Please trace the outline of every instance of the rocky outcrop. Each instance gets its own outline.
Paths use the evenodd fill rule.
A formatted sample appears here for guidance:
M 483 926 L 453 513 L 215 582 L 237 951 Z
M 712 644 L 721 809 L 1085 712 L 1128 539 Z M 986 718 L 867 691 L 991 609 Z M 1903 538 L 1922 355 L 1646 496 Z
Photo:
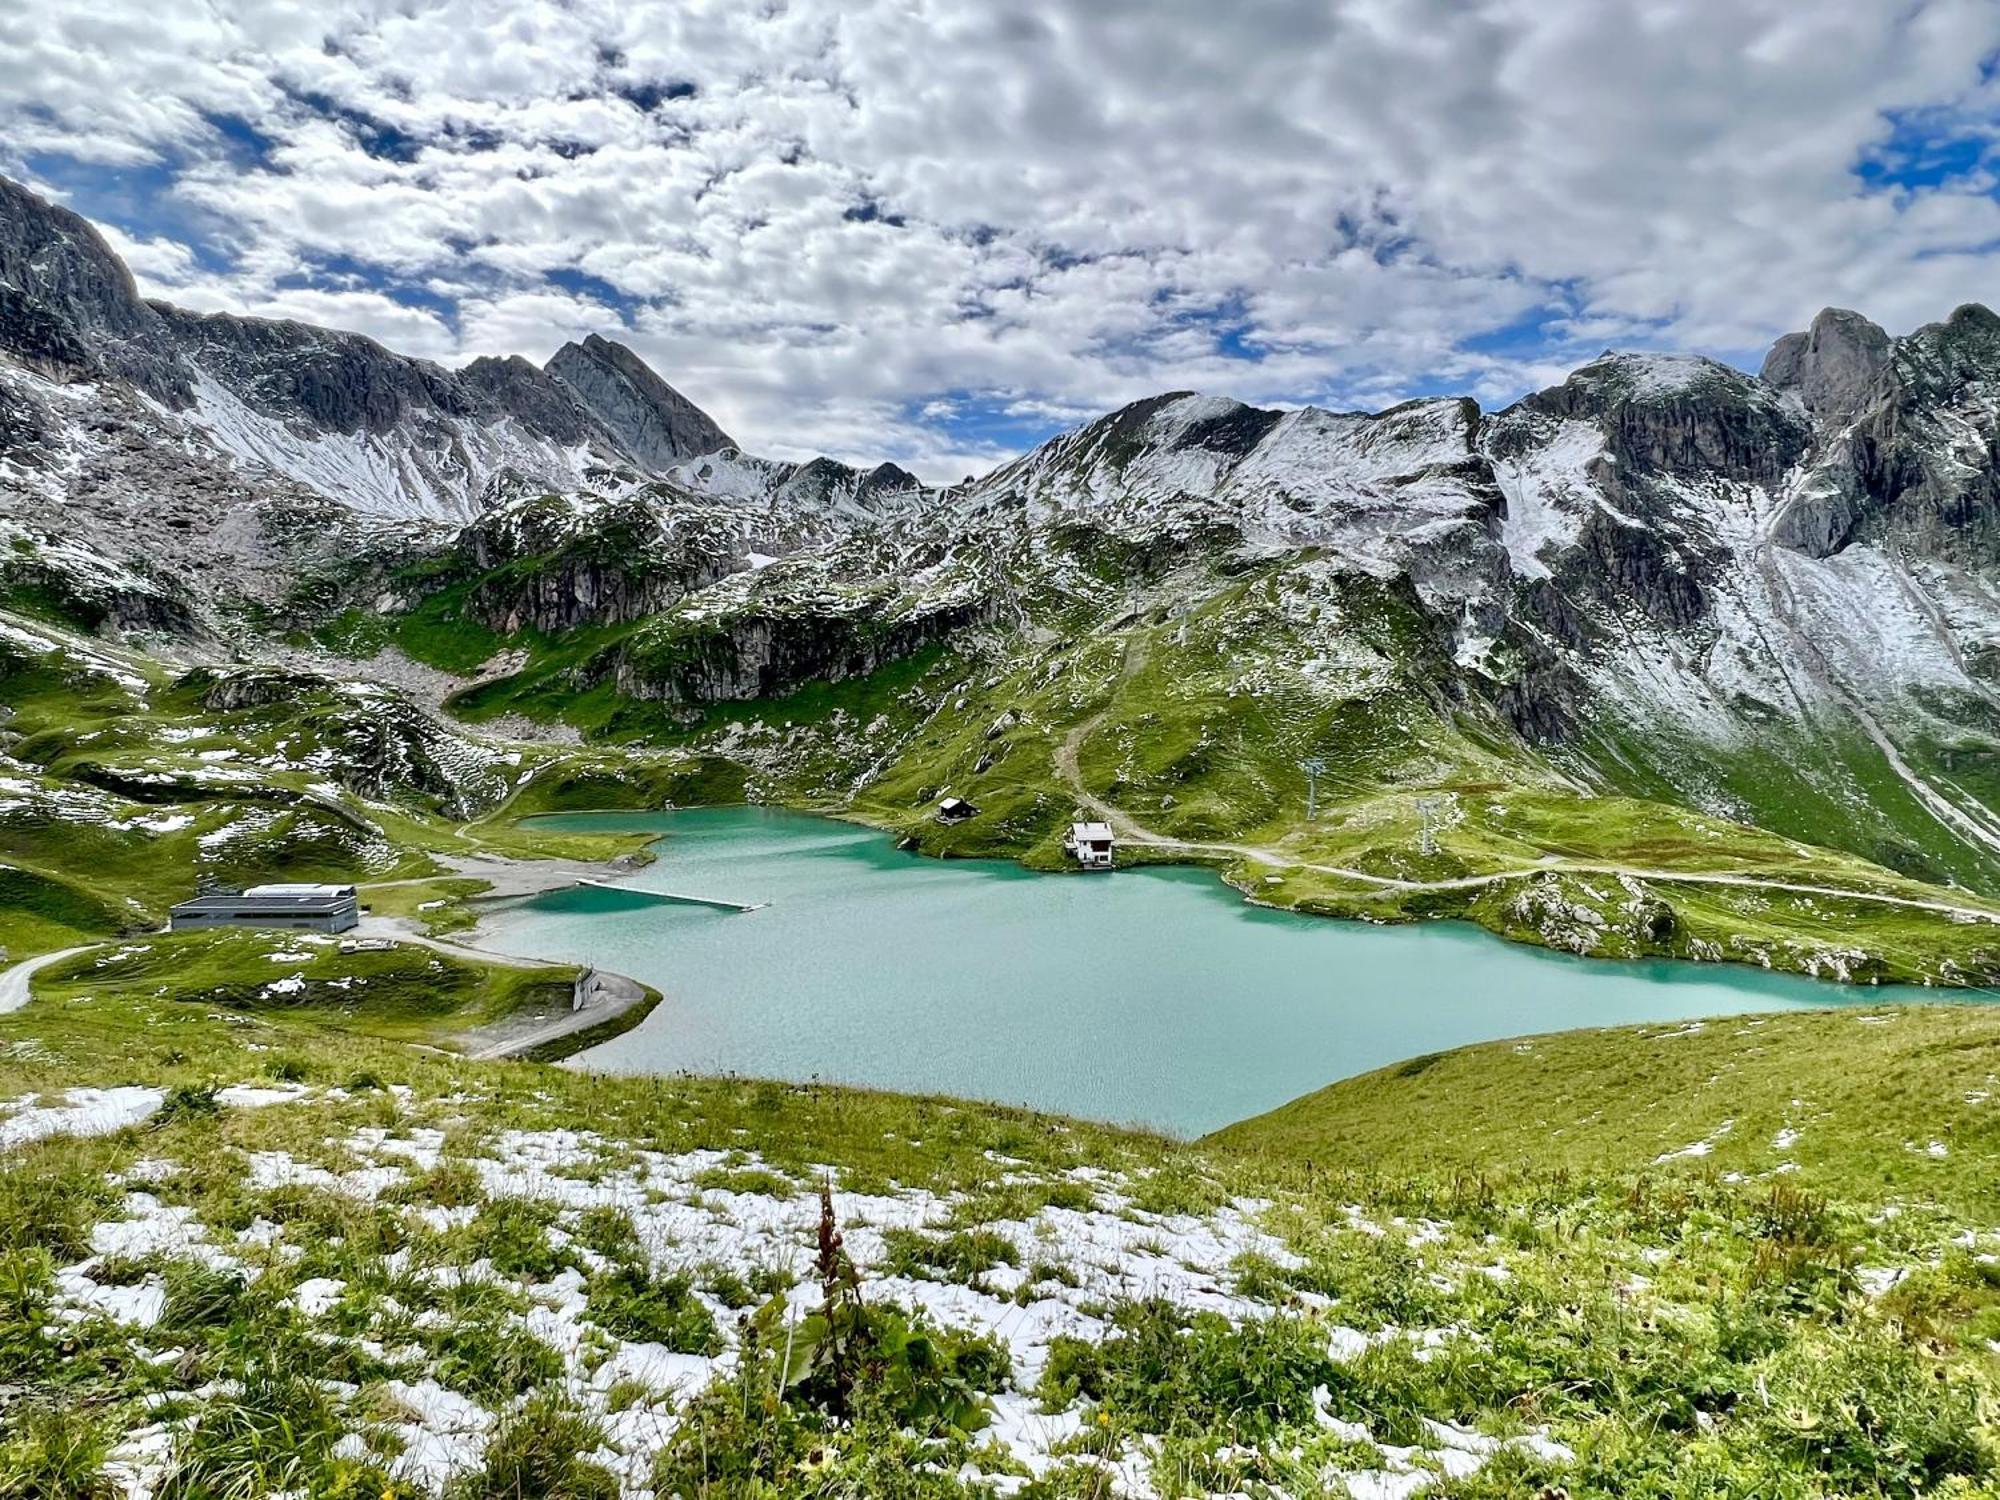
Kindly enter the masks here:
M 604 436 L 592 417 L 578 403 L 573 393 L 544 369 L 517 355 L 503 358 L 481 357 L 470 362 L 459 370 L 460 380 L 496 414 L 510 417 L 527 428 L 566 445 L 601 445 Z
M 1853 440 L 1852 458 L 1871 503 L 1853 529 L 1857 537 L 1880 537 L 1908 553 L 1969 566 L 2000 564 L 2000 318 L 1982 305 L 1971 304 L 1897 342 L 1884 400 L 1863 421 Z
M 1487 422 L 1480 441 L 1487 459 L 1530 477 L 1515 484 L 1535 486 L 1521 503 L 1551 506 L 1562 518 L 1562 546 L 1541 552 L 1547 579 L 1531 573 L 1513 585 L 1540 645 L 1588 653 L 1621 650 L 1626 625 L 1636 621 L 1683 635 L 1702 629 L 1712 611 L 1707 583 L 1720 576 L 1734 534 L 1723 507 L 1743 505 L 1740 495 L 1781 486 L 1808 452 L 1813 432 L 1808 418 L 1766 383 L 1710 360 L 1650 355 L 1607 355 L 1581 368 L 1560 385 L 1530 396 Z M 1518 700 L 1538 737 L 1560 716 Z M 1572 469 L 1547 472 L 1548 455 L 1566 447 L 1580 455 Z
M 1239 402 L 1178 391 L 1141 399 L 1058 438 L 999 473 L 1004 476 L 1017 469 L 1025 476 L 1053 470 L 1081 474 L 1097 471 L 1119 472 L 1145 456 L 1199 453 L 1225 461 L 1246 458 L 1283 419 L 1283 412 L 1252 407 Z
M 1879 386 L 1893 359 L 1893 341 L 1877 324 L 1852 311 L 1830 308 L 1821 311 L 1807 331 L 1784 336 L 1773 346 L 1762 366 L 1761 379 L 1780 390 L 1795 393 L 1809 412 L 1822 423 L 1841 427 L 1880 399 Z
M 787 505 L 831 508 L 850 501 L 864 504 L 920 487 L 915 478 L 893 465 L 885 464 L 866 474 L 830 458 L 818 457 L 793 467 L 775 487 L 775 495 Z
M 200 704 L 207 712 L 222 713 L 294 703 L 312 694 L 326 691 L 332 684 L 320 674 L 269 667 L 258 667 L 232 671 L 203 668 L 193 669 L 175 682 L 178 689 L 200 692 Z
M 725 516 L 697 507 L 683 511 L 661 506 L 653 495 L 644 493 L 586 507 L 566 497 L 546 495 L 491 511 L 460 532 L 453 545 L 454 567 L 435 571 L 439 580 L 470 578 L 462 609 L 503 636 L 530 630 L 553 636 L 582 626 L 617 626 L 664 612 L 693 591 L 708 586 L 741 567 L 734 530 Z
M 688 552 L 675 557 L 658 550 L 646 559 L 623 560 L 570 550 L 535 562 L 531 568 L 494 573 L 480 580 L 467 595 L 466 612 L 503 636 L 529 630 L 555 636 L 583 626 L 616 626 L 657 615 L 731 571 L 731 560 Z
M 482 406 L 457 378 L 433 363 L 397 355 L 365 336 L 298 323 L 221 314 L 196 314 L 156 303 L 156 308 L 176 347 L 205 373 L 255 412 L 326 433 L 385 432 L 423 417 L 477 418 Z
M 922 483 L 915 475 L 893 463 L 884 462 L 868 472 L 863 478 L 859 487 L 860 494 L 866 498 L 905 493 L 921 489 Z
M 1603 431 L 1610 468 L 1600 476 L 1633 496 L 1640 494 L 1625 476 L 1636 474 L 1775 485 L 1801 460 L 1811 440 L 1811 425 L 1770 388 L 1754 377 L 1711 360 L 1681 356 L 1608 354 L 1580 368 L 1559 386 L 1529 396 L 1494 421 L 1503 430 L 1509 417 L 1525 411 L 1588 421 Z
M 619 649 L 608 666 L 617 690 L 630 697 L 687 706 L 783 697 L 812 682 L 836 682 L 868 675 L 999 616 L 998 602 L 985 596 L 914 605 L 900 598 L 837 613 L 751 608 L 735 615 L 691 621 L 671 620 Z
M 507 779 L 496 770 L 496 753 L 466 739 L 399 694 L 306 671 L 261 666 L 229 670 L 197 668 L 178 679 L 177 689 L 198 693 L 202 707 L 211 714 L 255 715 L 254 725 L 284 738 L 298 760 L 312 747 L 311 758 L 338 785 L 366 801 L 426 805 L 453 817 L 469 817 L 496 804 L 507 792 Z M 298 795 L 280 786 L 249 793 L 278 800 Z
M 0 349 L 60 379 L 107 375 L 128 380 L 157 399 L 179 404 L 187 399 L 188 381 L 153 309 L 139 297 L 132 276 L 94 227 L 79 215 L 41 199 L 17 183 L 0 176 Z
M 1856 542 L 1887 542 L 1904 554 L 1975 566 L 2000 562 L 2000 317 L 1975 303 L 1878 349 L 1873 326 L 1851 314 L 1824 313 L 1813 325 L 1818 345 L 1795 334 L 1782 341 L 1765 364 L 1807 403 L 1818 389 L 1822 420 L 1836 422 L 1773 533 L 1778 542 L 1815 557 L 1828 557 Z
M 678 461 L 737 446 L 711 418 L 658 376 L 628 348 L 593 334 L 581 342 L 566 343 L 548 362 L 545 372 L 568 388 L 626 454 L 645 469 L 658 472 Z
M 41 607 L 30 612 L 51 614 L 84 631 L 112 636 L 133 633 L 190 638 L 204 634 L 207 627 L 196 601 L 124 569 L 115 574 L 80 577 L 38 557 L 0 557 L 0 600 L 17 603 L 24 598 Z

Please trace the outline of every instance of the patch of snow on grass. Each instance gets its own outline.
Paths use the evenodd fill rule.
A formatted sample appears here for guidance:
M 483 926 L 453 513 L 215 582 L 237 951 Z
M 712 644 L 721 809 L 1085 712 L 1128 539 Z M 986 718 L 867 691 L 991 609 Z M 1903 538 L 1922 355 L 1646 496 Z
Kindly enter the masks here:
M 37 1105 L 38 1095 L 31 1095 L 10 1104 L 0 1104 L 0 1151 L 9 1151 L 53 1135 L 100 1136 L 143 1122 L 159 1109 L 166 1095 L 163 1089 L 135 1085 L 110 1088 L 73 1088 L 65 1091 L 63 1105 Z
M 1884 1296 L 1909 1275 L 1908 1267 L 1875 1267 L 1865 1266 L 1857 1268 L 1855 1275 L 1865 1294 L 1872 1298 Z
M 219 1090 L 216 1096 L 218 1103 L 234 1108 L 257 1108 L 300 1101 L 311 1095 L 312 1089 L 302 1084 L 257 1085 L 244 1083 L 231 1085 Z
M 1665 1152 L 1654 1158 L 1654 1164 L 1663 1164 L 1674 1160 L 1706 1157 L 1711 1154 L 1721 1139 L 1730 1133 L 1734 1126 L 1734 1120 L 1725 1120 L 1709 1136 L 1683 1147 Z

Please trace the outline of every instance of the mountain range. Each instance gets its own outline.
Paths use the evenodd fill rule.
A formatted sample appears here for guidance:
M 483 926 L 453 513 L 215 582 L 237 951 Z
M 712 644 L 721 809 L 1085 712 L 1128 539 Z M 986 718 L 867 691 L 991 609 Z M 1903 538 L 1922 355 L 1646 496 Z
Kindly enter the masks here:
M 949 852 L 1044 852 L 1076 805 L 1101 800 L 1162 849 L 1334 852 L 1380 879 L 1478 875 L 1477 847 L 1553 859 L 1590 854 L 1594 837 L 1495 811 L 1523 790 L 1595 809 L 1649 809 L 1674 830 L 1655 863 L 1753 828 L 1931 886 L 1990 889 L 2000 869 L 2000 316 L 1973 305 L 1900 337 L 1836 308 L 1775 344 L 1757 375 L 1703 357 L 1609 352 L 1497 413 L 1464 398 L 1418 400 L 1375 413 L 1261 409 L 1219 397 L 1173 392 L 1128 405 L 958 486 L 928 487 L 897 466 L 760 460 L 628 349 L 593 335 L 536 364 L 484 357 L 451 371 L 347 333 L 150 302 L 87 220 L 0 180 L 0 605 L 190 661 L 313 651 L 336 673 L 363 661 L 411 663 L 451 717 L 526 733 L 674 747 L 733 766 L 727 785 L 906 825 L 921 846 Z M 940 831 L 922 811 L 947 790 L 989 809 L 974 827 Z M 1575 947 L 1595 943 L 1587 916 L 1638 900 L 1565 891 Z M 1302 822 L 1307 761 L 1330 789 L 1328 818 Z

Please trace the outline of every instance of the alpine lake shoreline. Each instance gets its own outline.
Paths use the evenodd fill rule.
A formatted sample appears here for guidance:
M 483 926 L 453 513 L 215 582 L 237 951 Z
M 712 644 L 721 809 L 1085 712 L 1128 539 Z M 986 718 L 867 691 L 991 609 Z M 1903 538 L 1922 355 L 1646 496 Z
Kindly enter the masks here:
M 25 1008 L 1 1019 L 0 1238 L 1 1492 L 177 1499 L 229 1492 L 601 1500 L 734 1495 L 983 1500 L 1580 1496 L 1992 1494 L 2000 1452 L 1991 1412 L 2000 1389 L 2000 1134 L 1991 1122 L 2000 1010 L 1892 1005 L 1562 1032 L 1412 1056 L 1192 1142 L 964 1099 L 732 1077 L 622 1077 L 440 1052 L 439 1018 L 508 1010 L 556 969 L 475 965 L 436 951 L 350 953 L 285 934 L 129 938 L 49 971 Z M 461 923 L 469 912 L 422 906 L 443 876 L 391 888 L 404 919 Z M 259 968 L 305 975 L 305 990 L 272 998 L 233 977 Z M 364 977 L 366 1006 L 305 1005 Z
M 1157 863 L 1070 885 L 1006 860 L 931 860 L 867 821 L 748 806 L 639 813 L 624 809 L 561 814 L 560 831 L 648 836 L 656 858 L 618 882 L 500 903 L 466 941 L 496 951 L 542 954 L 630 973 L 673 997 L 656 1023 L 579 1056 L 575 1066 L 620 1072 L 711 1073 L 935 1092 L 1133 1125 L 1189 1139 L 1376 1066 L 1507 1034 L 1789 1009 L 1800 1004 L 1879 1004 L 1931 998 L 1918 988 L 1838 986 L 1743 966 L 1590 960 L 1517 946 L 1464 921 L 1362 927 L 1257 903 L 1209 867 L 1161 879 Z M 751 915 L 713 917 L 671 903 L 692 893 L 748 903 Z M 1098 1055 L 1119 1055 L 1119 1069 L 1097 1067 Z

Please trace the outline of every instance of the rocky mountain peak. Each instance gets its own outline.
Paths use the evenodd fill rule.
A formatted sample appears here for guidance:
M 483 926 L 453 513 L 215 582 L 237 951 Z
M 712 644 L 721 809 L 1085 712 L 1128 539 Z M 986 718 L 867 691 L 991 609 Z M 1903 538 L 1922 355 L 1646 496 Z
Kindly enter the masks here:
M 0 176 L 0 348 L 63 378 L 104 373 L 128 379 L 157 398 L 179 405 L 188 398 L 187 376 L 164 343 L 157 313 L 139 296 L 132 276 L 96 228 L 78 214 L 43 199 L 16 182 Z
M 1958 306 L 1944 321 L 1922 326 L 1896 344 L 1897 378 L 1908 388 L 1920 390 L 1932 399 L 1950 400 L 1967 385 L 1990 383 L 2000 378 L 2000 317 L 1982 304 L 1972 303 Z
M 662 470 L 679 461 L 738 446 L 709 416 L 655 373 L 638 355 L 625 346 L 593 334 L 578 342 L 566 343 L 544 366 L 546 373 L 563 384 L 636 461 L 650 470 Z
M 1240 456 L 1250 453 L 1282 418 L 1283 412 L 1256 408 L 1230 398 L 1193 396 L 1179 400 L 1155 417 L 1152 425 L 1158 440 L 1175 449 L 1197 448 L 1225 455 Z
M 862 490 L 867 493 L 880 493 L 918 489 L 923 486 L 917 476 L 893 462 L 883 462 L 867 473 L 862 482 Z
M 1774 485 L 1804 454 L 1811 440 L 1810 423 L 1776 388 L 1742 371 L 1706 357 L 1640 353 L 1608 353 L 1574 371 L 1562 384 L 1530 395 L 1491 420 L 1487 445 L 1495 455 L 1512 458 L 1548 441 L 1547 419 L 1586 423 L 1600 430 L 1605 453 L 1627 474 L 1712 477 Z
M 1829 307 L 1818 314 L 1807 331 L 1785 335 L 1775 343 L 1764 362 L 1760 378 L 1782 390 L 1795 393 L 1810 412 L 1821 421 L 1838 426 L 1854 420 L 1871 402 L 1892 358 L 1894 342 L 1883 329 L 1856 311 Z
M 458 373 L 461 382 L 484 402 L 533 430 L 569 445 L 589 442 L 596 435 L 594 423 L 568 388 L 525 357 L 514 355 L 505 357 L 482 356 L 466 364 Z
M 1643 351 L 1607 351 L 1575 370 L 1562 385 L 1531 400 L 1547 399 L 1576 410 L 1603 410 L 1623 404 L 1660 405 L 1684 401 L 1696 396 L 1715 396 L 1739 393 L 1751 385 L 1750 377 L 1733 367 L 1703 356 Z
M 521 359 L 478 358 L 459 371 L 397 353 L 360 333 L 230 313 L 202 314 L 141 298 L 132 276 L 100 233 L 79 215 L 0 178 L 0 353 L 57 380 L 101 382 L 114 406 L 135 389 L 172 411 L 168 447 L 190 436 L 228 470 L 287 479 L 351 508 L 376 515 L 466 518 L 511 483 L 561 488 L 578 483 L 593 465 L 617 464 L 656 474 L 681 460 L 734 447 L 729 435 L 626 348 L 596 335 L 565 347 L 543 368 Z M 8 429 L 40 453 L 53 431 L 47 415 L 11 390 L 0 403 Z

